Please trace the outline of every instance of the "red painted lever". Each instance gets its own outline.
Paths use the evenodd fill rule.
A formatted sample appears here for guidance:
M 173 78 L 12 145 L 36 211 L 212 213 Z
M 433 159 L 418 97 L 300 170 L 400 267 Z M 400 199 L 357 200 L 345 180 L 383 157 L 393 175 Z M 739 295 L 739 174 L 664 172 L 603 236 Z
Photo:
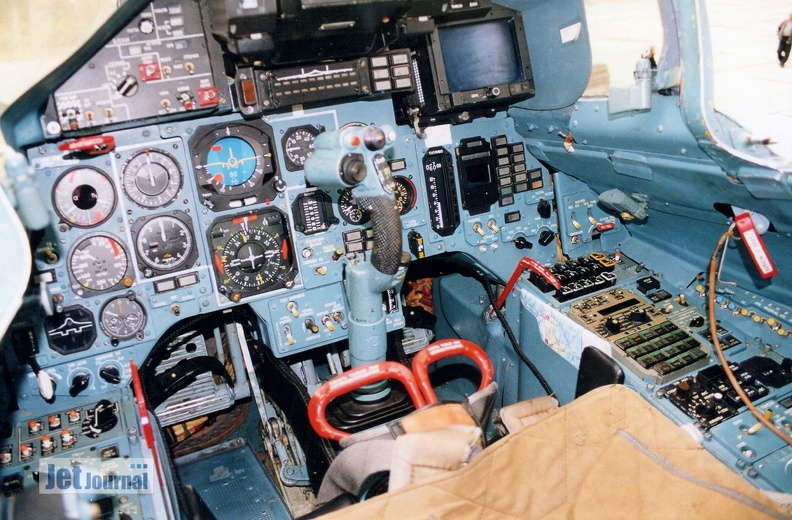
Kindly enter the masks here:
M 427 346 L 416 355 L 412 364 L 414 378 L 419 386 L 427 404 L 437 403 L 437 398 L 428 376 L 428 369 L 429 365 L 441 359 L 458 355 L 467 356 L 477 364 L 481 373 L 481 382 L 479 386 L 480 391 L 490 384 L 494 376 L 494 368 L 488 356 L 480 347 L 469 341 L 461 339 L 447 339 L 435 342 Z
M 501 309 L 505 303 L 506 298 L 513 288 L 525 268 L 541 276 L 550 284 L 557 289 L 561 289 L 562 285 L 554 275 L 545 267 L 538 262 L 528 257 L 523 257 L 518 264 L 500 297 L 497 299 L 496 308 Z
M 309 401 L 308 408 L 309 421 L 314 429 L 320 436 L 337 441 L 351 434 L 337 429 L 328 423 L 326 416 L 327 405 L 334 399 L 368 384 L 387 379 L 396 379 L 403 384 L 411 398 L 416 409 L 423 407 L 426 403 L 419 387 L 415 380 L 411 371 L 402 364 L 390 361 L 386 361 L 357 367 L 334 377 L 318 388 Z

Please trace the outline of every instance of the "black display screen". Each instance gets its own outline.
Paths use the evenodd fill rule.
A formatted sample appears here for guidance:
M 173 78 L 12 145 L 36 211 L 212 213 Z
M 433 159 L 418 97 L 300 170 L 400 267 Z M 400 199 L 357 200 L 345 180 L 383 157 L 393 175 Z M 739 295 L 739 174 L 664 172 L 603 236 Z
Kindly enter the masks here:
M 438 29 L 448 88 L 452 92 L 457 92 L 522 81 L 526 79 L 514 39 L 511 19 L 498 20 L 466 25 L 456 25 Z

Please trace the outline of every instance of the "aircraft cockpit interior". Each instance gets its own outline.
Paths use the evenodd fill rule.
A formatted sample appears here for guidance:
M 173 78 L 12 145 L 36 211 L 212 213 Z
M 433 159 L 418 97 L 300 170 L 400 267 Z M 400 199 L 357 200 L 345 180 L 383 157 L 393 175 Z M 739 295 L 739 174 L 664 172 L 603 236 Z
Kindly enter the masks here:
M 75 53 L 18 98 L 1 114 L 4 170 L 0 182 L 0 518 L 206 519 L 411 518 L 786 518 L 792 511 L 792 164 L 712 106 L 709 34 L 704 0 L 657 0 L 664 38 L 656 56 L 634 56 L 631 83 L 604 96 L 583 96 L 592 75 L 590 31 L 583 0 L 125 0 Z

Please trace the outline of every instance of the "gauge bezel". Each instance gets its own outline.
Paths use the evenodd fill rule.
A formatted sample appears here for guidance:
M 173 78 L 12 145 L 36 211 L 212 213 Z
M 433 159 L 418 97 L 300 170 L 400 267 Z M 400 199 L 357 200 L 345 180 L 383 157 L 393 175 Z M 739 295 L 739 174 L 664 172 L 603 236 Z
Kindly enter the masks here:
M 192 223 L 192 219 L 185 213 L 179 210 L 175 211 L 148 216 L 141 217 L 135 221 L 131 229 L 131 234 L 134 242 L 137 264 L 144 277 L 149 278 L 153 276 L 185 270 L 191 268 L 195 263 L 198 258 L 199 254 Z M 153 222 L 164 218 L 171 218 L 181 223 L 188 234 L 190 246 L 183 257 L 178 263 L 168 266 L 151 261 L 147 255 L 142 252 L 141 247 L 141 231 Z
M 337 204 L 338 206 L 339 214 L 345 223 L 352 225 L 365 225 L 371 220 L 371 216 L 369 212 L 361 208 L 357 202 L 351 202 L 356 199 L 351 188 L 345 188 L 339 191 Z M 349 214 L 349 211 L 354 211 L 355 210 L 359 211 L 361 216 L 359 219 L 355 220 Z
M 212 254 L 215 279 L 218 291 L 234 302 L 256 295 L 267 293 L 280 289 L 293 287 L 298 273 L 298 264 L 294 256 L 294 248 L 290 232 L 288 217 L 284 212 L 272 207 L 263 209 L 219 218 L 214 221 L 207 232 Z M 239 273 L 242 269 L 231 264 L 235 259 L 229 259 L 229 245 L 235 247 L 242 242 L 231 244 L 234 239 L 243 240 L 239 236 L 246 228 L 257 228 L 275 241 L 278 253 L 281 257 L 278 268 L 280 272 L 269 279 L 262 280 L 257 284 L 244 284 L 244 275 Z M 266 272 L 267 262 L 255 273 L 248 274 L 261 274 Z M 250 232 L 244 241 L 250 241 Z M 239 251 L 241 244 L 235 252 Z M 267 241 L 267 237 L 262 238 Z M 287 257 L 283 258 L 284 253 Z
M 147 148 L 138 151 L 128 157 L 123 166 L 121 176 L 121 186 L 127 198 L 139 207 L 146 209 L 152 209 L 163 208 L 171 204 L 179 196 L 184 184 L 184 175 L 178 160 L 169 153 L 157 148 Z M 172 175 L 172 169 L 160 162 L 156 162 L 164 167 L 169 176 L 166 186 L 157 196 L 147 195 L 138 188 L 136 180 L 138 168 L 133 172 L 129 170 L 134 166 L 133 162 L 139 157 L 147 154 L 157 154 L 162 156 L 175 167 L 176 176 Z M 167 195 L 167 200 L 162 200 L 163 195 Z
M 104 223 L 111 217 L 115 210 L 117 205 L 117 199 L 116 188 L 110 176 L 102 170 L 96 167 L 88 165 L 81 165 L 69 169 L 65 171 L 58 177 L 53 186 L 51 194 L 52 205 L 56 214 L 62 222 L 70 226 L 86 229 L 94 228 Z M 79 223 L 71 220 L 61 206 L 56 195 L 59 187 L 67 176 L 78 170 L 87 170 L 98 174 L 109 184 L 112 197 L 112 202 L 109 209 L 101 220 L 89 224 Z M 77 208 L 78 211 L 86 212 L 91 210 L 82 210 Z
M 50 349 L 63 355 L 67 355 L 87 350 L 92 347 L 97 338 L 96 325 L 93 314 L 87 309 L 80 305 L 66 306 L 61 312 L 45 317 L 44 324 L 47 341 Z M 53 338 L 51 333 L 60 328 L 66 326 L 66 321 L 56 326 L 54 322 L 65 316 L 69 323 L 67 328 L 81 335 L 86 328 L 90 328 L 90 334 L 86 335 L 91 339 L 86 340 L 83 345 L 75 347 L 66 346 L 58 340 Z M 81 315 L 76 319 L 88 320 L 86 321 L 75 321 L 75 314 Z M 90 327 L 87 322 L 90 321 Z
M 393 179 L 395 186 L 394 193 L 396 196 L 396 202 L 398 203 L 400 198 L 399 195 L 399 187 L 404 186 L 407 191 L 407 204 L 402 203 L 399 213 L 400 216 L 404 216 L 415 207 L 417 199 L 417 190 L 415 184 L 407 176 L 394 175 Z
M 71 283 L 71 288 L 74 293 L 80 296 L 90 296 L 110 292 L 127 286 L 123 282 L 128 278 L 130 284 L 133 283 L 132 274 L 132 263 L 128 248 L 123 241 L 116 236 L 105 232 L 96 232 L 87 235 L 75 242 L 69 251 L 67 259 L 67 269 Z M 85 286 L 76 273 L 73 266 L 74 255 L 81 245 L 89 241 L 101 237 L 111 240 L 116 243 L 126 260 L 126 264 L 123 272 L 117 282 L 105 288 L 97 288 Z
M 115 340 L 122 341 L 135 338 L 142 339 L 142 335 L 148 320 L 144 305 L 134 297 L 134 295 L 125 294 L 110 299 L 103 305 L 99 314 L 99 326 L 103 333 L 110 338 Z M 108 308 L 112 304 L 117 301 L 126 301 L 126 305 L 135 304 L 138 308 L 142 319 L 138 327 L 132 332 L 122 335 L 118 335 L 109 330 L 105 323 L 106 318 L 105 314 Z
M 281 140 L 281 147 L 286 168 L 290 172 L 303 170 L 305 161 L 310 155 L 297 154 L 297 155 L 289 153 L 288 141 L 300 132 L 306 132 L 312 136 L 310 143 L 313 144 L 315 138 L 322 130 L 312 125 L 300 125 L 302 126 L 291 127 L 286 130 Z
M 276 167 L 277 161 L 271 129 L 262 122 L 253 121 L 244 123 L 231 123 L 199 127 L 189 142 L 190 150 L 201 201 L 213 211 L 222 211 L 227 209 L 238 208 L 272 200 L 277 194 L 277 188 L 282 186 Z M 241 139 L 253 149 L 254 156 L 258 157 L 253 173 L 246 181 L 238 185 L 216 184 L 206 168 L 208 155 L 215 144 L 222 139 L 231 137 Z

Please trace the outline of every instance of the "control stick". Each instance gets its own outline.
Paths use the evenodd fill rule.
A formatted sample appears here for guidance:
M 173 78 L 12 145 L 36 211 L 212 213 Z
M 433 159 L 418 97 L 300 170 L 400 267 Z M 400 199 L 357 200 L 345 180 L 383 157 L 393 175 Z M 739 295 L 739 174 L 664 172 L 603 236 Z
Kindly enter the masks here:
M 386 356 L 386 327 L 381 294 L 388 289 L 397 289 L 403 281 L 410 255 L 402 250 L 401 222 L 395 203 L 395 185 L 385 153 L 393 144 L 396 135 L 392 128 L 355 124 L 319 134 L 315 140 L 315 151 L 306 161 L 304 169 L 307 181 L 320 188 L 341 189 L 350 188 L 361 208 L 371 212 L 373 246 L 370 258 L 358 255 L 353 258 L 344 258 L 345 292 L 349 307 L 349 348 L 352 367 L 383 361 Z M 389 393 L 388 382 L 384 381 L 359 389 L 356 399 L 364 401 L 378 400 Z

